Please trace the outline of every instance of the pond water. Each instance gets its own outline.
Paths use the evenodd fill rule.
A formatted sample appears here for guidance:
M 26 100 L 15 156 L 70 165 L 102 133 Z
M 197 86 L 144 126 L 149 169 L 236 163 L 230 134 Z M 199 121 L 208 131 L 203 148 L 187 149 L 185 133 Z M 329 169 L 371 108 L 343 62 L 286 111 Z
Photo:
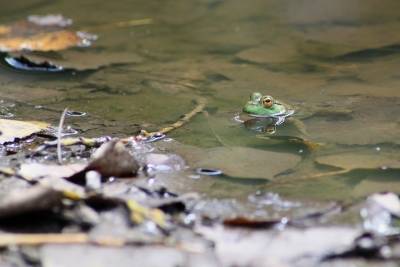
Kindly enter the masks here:
M 100 69 L 60 74 L 40 74 L 14 70 L 2 65 L 0 75 L 0 98 L 17 119 L 35 119 L 57 124 L 62 110 L 66 107 L 88 113 L 86 117 L 68 118 L 66 122 L 86 136 L 114 135 L 123 136 L 136 133 L 139 128 L 154 130 L 176 121 L 181 115 L 190 111 L 199 97 L 206 98 L 206 113 L 200 114 L 183 127 L 168 134 L 180 145 L 160 144 L 181 155 L 193 166 L 218 167 L 227 173 L 225 177 L 180 178 L 180 185 L 212 196 L 240 198 L 258 190 L 277 192 L 287 198 L 319 200 L 346 200 L 362 197 L 372 192 L 389 190 L 400 193 L 400 116 L 400 74 L 399 1 L 393 0 L 316 1 L 312 0 L 258 0 L 242 1 L 238 0 L 112 1 L 89 0 L 85 1 L 63 1 L 29 0 L 11 3 L 1 0 L 0 23 L 5 24 L 36 14 L 60 14 L 73 19 L 75 29 L 88 31 L 99 36 L 92 46 L 40 55 L 52 59 L 63 59 L 66 64 L 82 70 L 89 66 L 103 65 Z M 250 95 L 255 90 L 270 95 L 294 106 L 307 132 L 305 138 L 291 122 L 280 125 L 274 135 L 252 132 L 232 119 L 240 111 Z M 143 20 L 149 22 L 134 26 L 117 26 L 120 21 Z M 312 150 L 297 137 L 317 145 Z M 300 116 L 304 111 L 308 116 Z

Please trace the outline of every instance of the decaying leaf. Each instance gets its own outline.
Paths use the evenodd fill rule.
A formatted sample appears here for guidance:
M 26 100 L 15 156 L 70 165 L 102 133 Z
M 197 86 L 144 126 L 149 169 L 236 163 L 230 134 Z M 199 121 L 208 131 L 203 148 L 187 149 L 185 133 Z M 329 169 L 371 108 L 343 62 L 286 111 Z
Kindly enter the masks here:
M 92 156 L 92 158 L 88 165 L 84 171 L 94 170 L 100 173 L 104 177 L 134 177 L 139 169 L 139 165 L 134 157 L 120 140 L 115 139 L 102 145 Z
M 63 30 L 63 31 L 52 32 L 48 33 L 42 33 L 28 37 L 16 37 L 0 38 L 0 51 L 17 51 L 21 50 L 44 51 L 54 51 L 66 49 L 75 46 L 82 46 L 84 43 L 81 37 L 76 33 Z
M 20 189 L 12 191 L 11 193 L 7 195 L 2 197 L 0 201 L 0 218 L 2 218 L 17 215 L 35 211 L 49 210 L 59 204 L 62 198 L 62 193 L 53 189 L 49 187 L 45 187 L 40 185 L 38 185 L 25 189 Z
M 49 177 L 58 178 L 64 178 L 69 177 L 82 170 L 86 167 L 86 164 L 74 163 L 76 164 L 58 165 L 45 164 L 35 163 L 29 163 L 25 164 L 22 164 L 17 174 L 21 176 L 25 179 L 35 181 L 44 178 L 51 178 Z
M 16 22 L 8 25 L 0 25 L 0 51 L 6 52 L 9 51 L 19 51 L 23 50 L 38 51 L 56 51 L 65 49 L 76 46 L 88 46 L 97 37 L 85 33 L 66 30 L 64 27 L 70 25 L 67 23 L 58 23 L 64 19 L 63 17 L 58 18 L 51 18 L 48 16 L 41 17 L 37 16 L 33 18 Z
M 9 142 L 13 142 L 19 139 L 25 138 L 31 136 L 31 135 L 45 130 L 49 127 L 49 123 L 34 121 L 20 121 L 16 120 L 0 119 L 0 129 L 1 133 L 0 138 L 0 144 L 8 143 Z
M 89 163 L 78 163 L 62 165 L 58 165 L 35 163 L 30 163 L 22 164 L 20 168 L 17 172 L 18 175 L 28 181 L 36 181 L 46 179 L 50 179 L 50 186 L 54 186 L 54 180 L 63 181 L 59 178 L 66 178 L 73 182 L 80 184 L 85 184 L 85 174 L 89 171 L 97 171 L 103 178 L 112 177 L 134 177 L 139 169 L 139 164 L 123 143 L 117 140 L 113 140 L 103 144 L 93 155 Z M 7 168 L 1 171 L 6 174 L 10 172 Z

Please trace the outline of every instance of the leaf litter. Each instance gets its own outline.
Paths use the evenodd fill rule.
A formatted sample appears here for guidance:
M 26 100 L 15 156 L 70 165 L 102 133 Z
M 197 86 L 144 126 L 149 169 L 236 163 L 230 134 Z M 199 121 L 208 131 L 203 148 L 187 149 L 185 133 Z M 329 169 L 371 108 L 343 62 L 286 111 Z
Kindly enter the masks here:
M 89 150 L 98 147 L 87 162 L 69 163 L 70 159 L 66 158 L 62 165 L 36 162 L 35 158 L 7 173 L 10 178 L 17 177 L 27 182 L 25 188 L 16 189 L 4 195 L 0 200 L 0 229 L 6 221 L 13 221 L 21 217 L 28 221 L 36 214 L 44 213 L 60 219 L 67 225 L 74 225 L 74 231 L 70 233 L 67 226 L 61 226 L 62 230 L 55 233 L 0 233 L 0 246 L 17 245 L 41 245 L 49 249 L 53 243 L 62 246 L 83 246 L 87 248 L 91 246 L 128 248 L 141 244 L 157 252 L 156 245 L 187 255 L 195 252 L 202 258 L 208 258 L 212 255 L 222 261 L 224 266 L 247 264 L 251 263 L 255 266 L 266 266 L 265 263 L 273 263 L 288 264 L 292 259 L 306 255 L 313 255 L 308 262 L 315 262 L 341 256 L 333 253 L 350 249 L 361 232 L 350 228 L 318 227 L 321 218 L 332 216 L 342 211 L 343 206 L 339 204 L 302 216 L 289 218 L 285 216 L 272 219 L 255 219 L 239 213 L 237 218 L 225 218 L 223 229 L 219 217 L 208 217 L 197 204 L 201 200 L 197 197 L 181 195 L 162 188 L 151 186 L 147 183 L 136 184 L 136 181 L 151 179 L 142 170 L 145 164 L 163 164 L 168 156 L 163 145 L 162 153 L 141 146 L 153 146 L 143 142 L 147 139 L 145 133 L 142 138 L 108 139 L 101 139 L 96 143 L 94 139 L 72 138 L 73 142 L 68 141 L 71 137 L 61 138 L 71 146 L 78 146 L 83 142 Z M 207 162 L 221 162 L 228 173 L 236 176 L 243 175 L 242 170 L 231 169 L 223 161 L 233 157 L 235 161 L 243 161 L 239 155 L 257 154 L 261 159 L 273 160 L 276 156 L 276 166 L 282 159 L 279 154 L 266 153 L 254 149 L 248 151 L 241 147 L 212 149 L 208 152 L 198 151 L 200 162 L 190 157 L 190 153 L 181 153 L 185 159 L 203 165 Z M 258 262 L 249 262 L 250 258 L 234 257 L 229 256 L 232 251 L 241 251 L 250 244 L 256 247 L 251 254 L 254 259 L 259 258 Z M 268 177 L 298 163 L 297 156 L 293 161 L 269 170 Z M 295 246 L 290 254 L 277 254 L 278 251 L 292 243 L 286 242 L 288 238 L 297 240 Z M 262 247 L 266 239 L 270 239 L 276 229 L 281 229 L 281 236 L 275 238 L 269 247 Z M 97 172 L 100 178 L 98 186 L 94 186 L 89 177 L 91 172 Z M 240 234 L 241 228 L 264 230 L 252 232 L 246 237 Z M 120 183 L 122 191 L 111 193 L 110 188 Z M 229 243 L 230 237 L 239 238 L 240 242 Z M 310 244 L 300 249 L 297 242 Z M 141 149 L 147 153 L 152 156 L 140 156 Z M 118 216 L 123 222 L 124 227 L 115 221 Z M 54 256 L 53 252 L 46 255 L 45 261 Z M 217 244 L 217 250 L 210 245 L 210 240 Z M 331 236 L 342 236 L 341 240 L 328 238 Z M 106 223 L 110 214 L 114 219 Z M 156 173 L 159 180 L 163 177 Z M 285 201 L 280 199 L 281 206 Z M 209 266 L 217 266 L 215 262 Z M 52 146 L 46 146 L 45 151 Z

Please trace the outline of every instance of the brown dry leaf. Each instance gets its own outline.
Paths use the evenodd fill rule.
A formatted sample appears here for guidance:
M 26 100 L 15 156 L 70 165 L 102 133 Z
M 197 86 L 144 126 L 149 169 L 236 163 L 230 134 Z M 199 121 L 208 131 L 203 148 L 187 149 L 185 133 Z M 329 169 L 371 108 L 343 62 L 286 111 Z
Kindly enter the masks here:
M 65 49 L 76 46 L 88 46 L 96 37 L 92 35 L 80 32 L 76 32 L 64 29 L 69 24 L 60 24 L 59 20 L 65 20 L 61 15 L 58 21 L 54 20 L 43 23 L 41 22 L 49 16 L 44 16 L 34 20 L 30 19 L 16 22 L 9 25 L 0 25 L 0 51 L 6 51 L 4 52 L 25 50 L 38 51 L 56 51 Z
M 49 124 L 44 122 L 32 121 L 21 121 L 4 119 L 0 119 L 0 129 L 1 133 L 0 138 L 0 145 L 9 142 L 13 142 L 17 139 L 20 139 L 28 137 L 33 134 L 46 130 L 49 126 Z
M 354 169 L 378 169 L 383 167 L 392 168 L 400 168 L 400 156 L 395 154 L 385 153 L 378 153 L 380 152 L 373 153 L 369 153 L 345 152 L 347 153 L 342 153 L 331 155 L 317 157 L 316 162 L 322 164 L 333 166 L 340 168 L 349 170 Z
M 81 45 L 82 39 L 77 33 L 64 30 L 62 31 L 52 32 L 46 33 L 42 33 L 28 37 L 8 37 L 0 39 L 0 51 L 17 51 L 21 50 L 44 51 L 54 51 L 63 50 L 72 47 Z
M 106 143 L 101 146 L 96 150 L 92 156 L 91 160 L 88 165 L 85 169 L 85 171 L 94 170 L 100 173 L 104 177 L 132 177 L 136 176 L 138 170 L 140 166 L 134 157 L 125 146 L 122 142 L 116 139 Z

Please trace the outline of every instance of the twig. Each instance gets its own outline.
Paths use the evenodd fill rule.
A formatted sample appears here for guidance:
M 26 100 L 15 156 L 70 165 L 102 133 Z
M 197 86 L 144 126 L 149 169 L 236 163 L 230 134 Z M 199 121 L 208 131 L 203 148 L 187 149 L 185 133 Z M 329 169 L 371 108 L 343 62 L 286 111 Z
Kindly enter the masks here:
M 89 27 L 85 27 L 85 31 L 95 31 L 107 29 L 112 29 L 118 27 L 129 27 L 146 25 L 153 24 L 154 20 L 151 18 L 145 18 L 141 19 L 133 19 L 131 20 L 114 22 L 106 24 L 95 26 Z
M 195 108 L 189 112 L 183 115 L 184 116 L 174 123 L 157 131 L 153 132 L 148 132 L 144 130 L 142 130 L 142 134 L 146 136 L 150 136 L 161 133 L 165 134 L 182 126 L 188 122 L 189 122 L 192 117 L 201 112 L 205 109 L 206 102 L 205 98 L 199 97 L 200 98 L 196 99 L 197 104 Z
M 11 245 L 40 245 L 49 243 L 56 244 L 88 244 L 90 243 L 105 246 L 122 246 L 126 243 L 124 239 L 109 237 L 91 238 L 88 234 L 82 233 L 69 233 L 67 234 L 63 233 L 61 234 L 0 234 L 0 247 Z
M 66 114 L 68 110 L 68 108 L 65 108 L 61 116 L 58 127 L 57 136 L 57 155 L 59 164 L 62 164 L 62 155 L 61 144 L 61 140 L 62 130 Z

